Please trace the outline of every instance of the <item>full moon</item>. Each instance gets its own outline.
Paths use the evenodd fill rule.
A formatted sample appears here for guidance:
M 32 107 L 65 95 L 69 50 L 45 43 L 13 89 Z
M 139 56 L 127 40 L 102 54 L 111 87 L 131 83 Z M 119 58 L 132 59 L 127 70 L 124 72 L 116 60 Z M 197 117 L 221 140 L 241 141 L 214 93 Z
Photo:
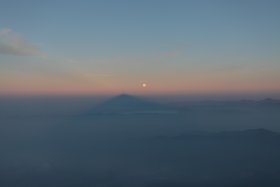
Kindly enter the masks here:
M 146 83 L 142 83 L 142 87 L 144 88 L 148 86 L 147 85 Z

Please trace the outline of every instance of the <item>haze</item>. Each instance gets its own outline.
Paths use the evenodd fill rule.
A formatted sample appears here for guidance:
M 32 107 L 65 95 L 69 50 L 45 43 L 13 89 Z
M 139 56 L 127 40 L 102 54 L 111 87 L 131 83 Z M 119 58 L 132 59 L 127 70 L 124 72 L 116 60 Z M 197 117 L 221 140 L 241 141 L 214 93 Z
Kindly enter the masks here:
M 217 187 L 280 187 L 280 182 L 280 55 L 280 1 L 273 0 L 95 0 L 0 0 L 0 187 Z

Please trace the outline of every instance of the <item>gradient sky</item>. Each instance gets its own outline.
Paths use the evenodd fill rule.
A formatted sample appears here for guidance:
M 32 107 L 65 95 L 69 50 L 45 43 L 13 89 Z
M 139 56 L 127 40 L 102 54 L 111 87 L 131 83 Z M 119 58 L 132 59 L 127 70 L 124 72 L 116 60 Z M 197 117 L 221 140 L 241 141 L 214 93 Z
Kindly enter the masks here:
M 275 0 L 136 0 L 43 0 L 0 0 L 0 94 L 112 94 L 124 92 L 129 93 L 170 93 L 174 94 L 217 93 L 280 93 L 280 1 Z M 140 85 L 144 83 L 148 84 L 145 88 Z

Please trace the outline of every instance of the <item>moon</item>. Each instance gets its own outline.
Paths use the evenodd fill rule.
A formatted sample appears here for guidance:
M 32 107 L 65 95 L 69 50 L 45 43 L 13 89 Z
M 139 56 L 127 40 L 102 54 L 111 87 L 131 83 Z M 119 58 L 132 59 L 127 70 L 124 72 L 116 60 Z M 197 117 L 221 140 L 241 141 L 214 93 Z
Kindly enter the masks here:
M 144 88 L 148 86 L 147 85 L 146 83 L 142 83 L 142 87 Z

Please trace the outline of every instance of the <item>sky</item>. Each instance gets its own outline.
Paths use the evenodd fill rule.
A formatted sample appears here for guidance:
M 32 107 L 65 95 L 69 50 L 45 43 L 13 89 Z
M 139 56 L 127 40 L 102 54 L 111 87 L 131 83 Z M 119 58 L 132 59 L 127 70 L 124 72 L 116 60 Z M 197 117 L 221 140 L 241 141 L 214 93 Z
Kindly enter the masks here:
M 119 93 L 148 94 L 205 94 L 218 93 L 222 94 L 259 93 L 280 93 L 280 1 L 274 0 L 105 0 L 23 0 L 0 0 L 0 95 L 51 94 L 115 94 Z

